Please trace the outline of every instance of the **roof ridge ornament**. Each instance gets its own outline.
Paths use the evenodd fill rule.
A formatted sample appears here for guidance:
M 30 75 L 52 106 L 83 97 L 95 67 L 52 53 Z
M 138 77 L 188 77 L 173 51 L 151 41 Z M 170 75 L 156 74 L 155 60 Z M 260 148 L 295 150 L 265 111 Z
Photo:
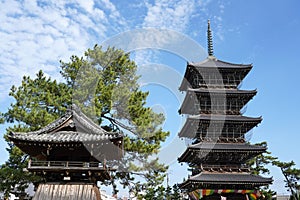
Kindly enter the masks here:
M 208 20 L 207 35 L 207 40 L 208 50 L 208 54 L 209 58 L 213 58 L 214 57 L 213 48 L 213 41 L 212 34 L 210 26 L 210 20 Z

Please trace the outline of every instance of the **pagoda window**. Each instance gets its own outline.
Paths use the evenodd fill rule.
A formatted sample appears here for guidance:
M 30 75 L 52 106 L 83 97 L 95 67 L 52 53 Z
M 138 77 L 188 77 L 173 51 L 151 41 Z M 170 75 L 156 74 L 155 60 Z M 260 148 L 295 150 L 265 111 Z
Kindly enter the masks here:
M 231 75 L 230 78 L 230 85 L 234 85 L 235 84 L 234 80 L 234 76 Z
M 238 75 L 238 81 L 241 82 L 242 78 L 240 72 Z
M 211 102 L 207 102 L 206 108 L 208 112 L 209 111 L 210 113 L 211 109 Z
M 233 111 L 237 109 L 237 99 L 234 99 L 232 102 L 232 109 Z
M 236 130 L 237 133 L 239 133 L 240 137 L 242 132 L 241 129 L 242 129 L 241 126 L 238 126 Z
M 233 126 L 229 126 L 228 128 L 228 132 L 226 132 L 230 134 L 234 132 L 234 130 Z
M 229 101 L 228 108 L 229 112 L 230 111 L 234 110 L 232 108 L 232 101 Z

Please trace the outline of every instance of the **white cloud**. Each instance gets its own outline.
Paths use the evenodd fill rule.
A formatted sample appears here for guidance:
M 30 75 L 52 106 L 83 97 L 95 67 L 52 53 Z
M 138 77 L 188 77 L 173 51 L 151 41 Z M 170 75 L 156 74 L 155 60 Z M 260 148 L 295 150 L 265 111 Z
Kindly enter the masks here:
M 154 5 L 148 4 L 147 9 L 148 7 L 148 11 L 146 16 L 144 20 L 144 27 L 150 27 L 165 28 L 172 29 L 178 31 L 184 31 L 184 30 L 189 22 L 189 19 L 192 13 L 195 11 L 196 5 L 195 1 L 186 0 L 172 1 L 164 0 L 160 1 L 156 0 L 158 1 L 155 1 Z
M 0 47 L 0 86 L 1 100 L 5 100 L 7 96 L 9 87 L 13 84 L 19 84 L 23 75 L 34 75 L 40 68 L 57 79 L 60 76 L 58 72 L 59 60 L 67 61 L 72 54 L 81 55 L 85 49 L 92 47 L 95 43 L 99 43 L 110 36 L 130 29 L 124 15 L 134 20 L 135 16 L 129 16 L 131 9 L 136 9 L 131 6 L 119 8 L 127 10 L 122 15 L 118 9 L 118 7 L 109 0 L 94 1 L 76 0 L 69 1 L 63 0 L 59 1 L 35 0 L 13 1 L 15 0 L 4 0 L 0 2 Z M 136 13 L 139 24 L 133 23 L 131 27 L 146 27 L 165 28 L 177 31 L 181 33 L 190 33 L 191 20 L 195 20 L 195 15 L 199 15 L 205 8 L 210 0 L 175 0 L 171 1 L 163 0 L 161 1 L 155 0 L 153 4 L 145 1 L 143 8 L 135 8 L 143 11 L 143 13 Z M 136 60 L 146 62 L 152 59 L 156 60 L 156 53 L 152 52 L 148 55 L 144 50 Z M 169 40 L 168 35 L 162 35 L 158 34 L 155 38 L 148 38 L 148 40 L 160 45 Z M 147 38 L 140 38 L 146 41 Z
M 144 19 L 143 26 L 144 28 L 151 27 L 162 29 L 170 29 L 184 34 L 188 33 L 188 30 L 191 19 L 198 10 L 202 7 L 206 6 L 205 1 L 183 0 L 167 1 L 169 0 L 155 0 L 154 4 L 146 3 L 147 11 L 146 15 Z M 148 51 L 149 52 L 145 51 L 141 52 L 136 52 L 135 59 L 140 65 L 149 63 L 150 61 L 153 62 L 153 60 L 158 60 L 157 53 Z M 168 45 L 167 42 L 175 40 L 169 39 L 170 35 L 164 35 L 158 34 L 152 38 L 144 38 L 145 40 L 149 40 L 153 41 L 161 46 Z
M 55 78 L 59 78 L 59 60 L 67 61 L 71 55 L 75 54 L 81 56 L 84 50 L 100 42 L 108 36 L 108 29 L 113 30 L 121 30 L 126 23 L 117 19 L 119 13 L 115 6 L 108 0 L 103 1 L 105 5 L 101 7 L 97 6 L 94 1 L 77 0 L 73 1 L 59 1 L 29 0 L 21 1 L 5 0 L 0 2 L 0 47 L 0 101 L 4 101 L 8 95 L 8 90 L 11 85 L 20 83 L 23 75 L 29 75 L 33 76 L 40 68 L 48 74 Z
M 89 0 L 77 0 L 77 3 L 88 12 L 91 13 L 93 12 L 94 2 Z

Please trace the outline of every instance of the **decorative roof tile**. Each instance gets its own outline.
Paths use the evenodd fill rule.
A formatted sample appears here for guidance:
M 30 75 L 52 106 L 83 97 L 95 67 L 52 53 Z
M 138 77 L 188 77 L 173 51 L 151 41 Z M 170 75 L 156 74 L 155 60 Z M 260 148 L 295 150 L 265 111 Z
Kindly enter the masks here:
M 83 113 L 79 109 L 77 106 L 73 105 L 72 108 L 67 111 L 66 114 L 61 117 L 43 128 L 36 131 L 28 132 L 24 133 L 20 132 L 11 132 L 8 137 L 12 140 L 16 140 L 38 142 L 51 142 L 55 143 L 72 142 L 94 141 L 107 140 L 117 138 L 121 138 L 124 136 L 117 132 L 109 132 L 105 130 L 100 126 L 96 124 Z
M 235 163 L 241 163 L 246 161 L 254 156 L 262 153 L 266 151 L 266 147 L 256 145 L 252 145 L 244 143 L 209 143 L 201 142 L 193 145 L 190 145 L 178 159 L 179 162 L 201 163 L 204 162 L 227 162 L 229 161 Z
M 215 68 L 213 67 L 222 68 L 252 68 L 252 64 L 239 64 L 231 63 L 219 60 L 216 58 L 212 56 L 209 56 L 208 58 L 200 62 L 192 63 L 194 62 L 189 62 L 188 65 L 191 66 L 203 68 Z
M 243 151 L 245 150 L 249 151 L 254 150 L 254 151 L 259 150 L 257 151 L 262 151 L 266 150 L 266 147 L 256 145 L 252 145 L 244 143 L 209 143 L 199 142 L 201 143 L 194 144 L 189 146 L 188 149 L 197 149 L 206 150 L 204 149 L 216 151 L 221 150 L 226 150 Z
M 265 178 L 260 176 L 247 173 L 220 173 L 210 172 L 212 173 L 207 172 L 203 172 L 201 173 L 191 177 L 186 181 L 179 186 L 182 188 L 186 188 L 190 187 L 191 184 L 198 184 L 196 183 L 203 184 L 216 184 L 233 185 L 231 184 L 240 185 L 248 184 L 259 185 L 267 185 L 272 183 L 272 178 Z
M 254 95 L 258 92 L 255 90 L 246 90 L 230 89 L 215 89 L 199 88 L 194 89 L 192 88 L 188 88 L 187 92 L 204 93 L 215 94 L 219 94 L 219 93 L 223 95 L 238 94 L 245 94 Z
M 248 117 L 240 115 L 210 115 L 203 114 L 199 115 L 195 115 L 191 116 L 186 120 L 192 120 L 205 121 L 209 120 L 210 121 L 227 121 L 244 122 L 255 122 L 259 121 L 259 123 L 262 119 L 262 117 Z

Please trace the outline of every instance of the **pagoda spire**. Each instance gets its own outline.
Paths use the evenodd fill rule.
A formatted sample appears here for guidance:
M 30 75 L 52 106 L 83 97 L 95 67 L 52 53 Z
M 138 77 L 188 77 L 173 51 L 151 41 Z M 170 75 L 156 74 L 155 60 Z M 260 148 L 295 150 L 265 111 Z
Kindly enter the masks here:
M 210 20 L 208 20 L 207 36 L 208 54 L 209 56 L 213 56 L 213 46 L 212 33 L 210 27 Z

